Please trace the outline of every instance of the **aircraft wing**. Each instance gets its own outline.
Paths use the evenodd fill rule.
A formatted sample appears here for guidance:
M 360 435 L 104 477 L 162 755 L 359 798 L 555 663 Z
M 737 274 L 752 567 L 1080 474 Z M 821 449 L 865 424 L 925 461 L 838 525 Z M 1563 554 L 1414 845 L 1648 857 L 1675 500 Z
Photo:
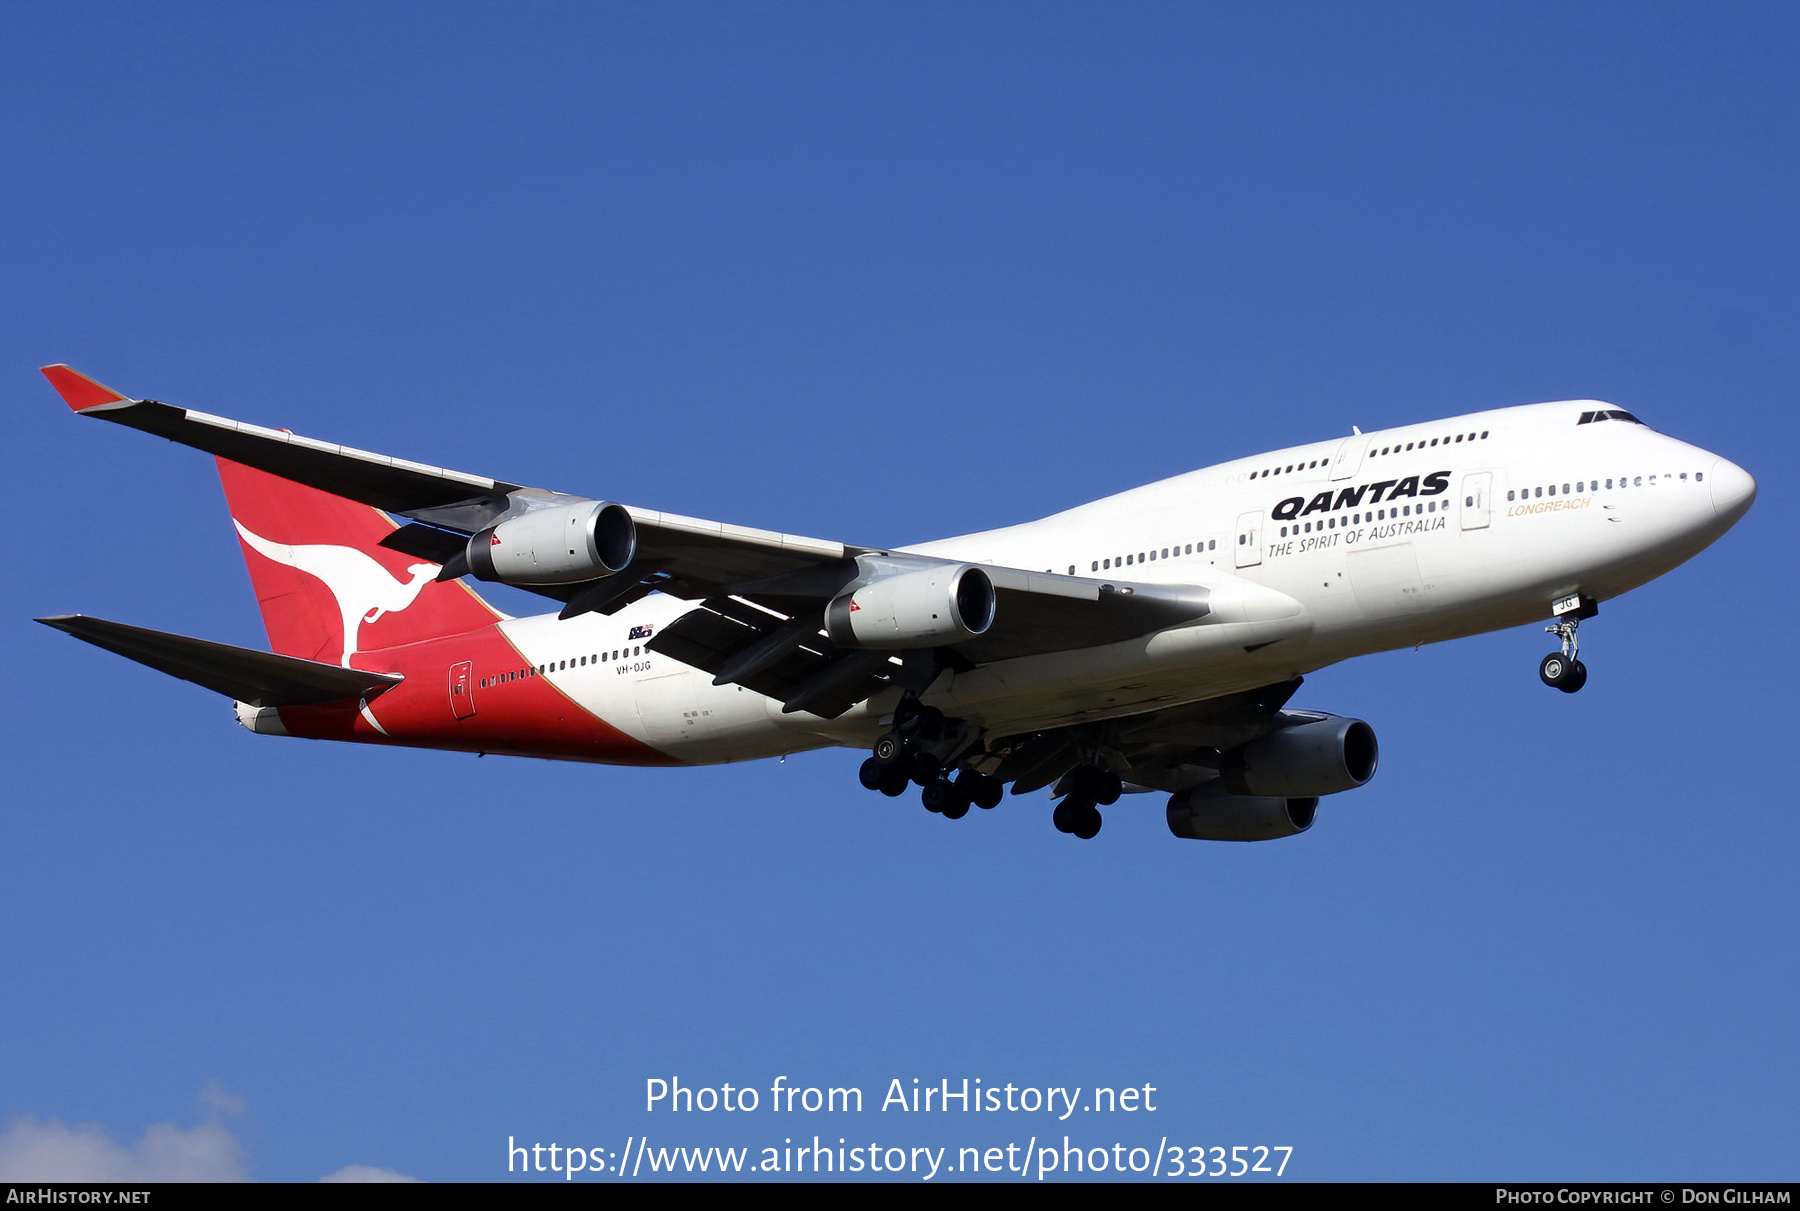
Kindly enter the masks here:
M 782 701 L 789 711 L 806 710 L 831 718 L 893 683 L 923 690 L 944 667 L 970 668 L 998 660 L 1118 642 L 1202 617 L 1209 611 L 1205 588 L 1113 582 L 982 565 L 996 593 L 996 622 L 988 631 L 958 644 L 920 652 L 845 651 L 832 644 L 822 627 L 824 604 L 866 574 L 863 557 L 934 562 L 920 557 L 625 506 L 635 528 L 635 557 L 619 571 L 578 583 L 512 584 L 564 603 L 562 618 L 593 610 L 610 614 L 654 591 L 697 602 L 697 607 L 655 636 L 651 649 Z M 131 427 L 409 519 L 383 544 L 443 566 L 442 579 L 470 573 L 464 554 L 471 536 L 498 522 L 548 507 L 589 503 L 587 498 L 398 459 L 154 401 L 128 398 L 63 364 L 42 371 L 77 414 Z
M 388 545 L 442 563 L 474 533 L 522 505 L 579 501 L 583 498 L 385 456 L 150 400 L 132 400 L 62 364 L 44 367 L 43 372 L 77 414 L 137 429 L 422 523 L 402 527 Z M 638 528 L 639 560 L 660 583 L 645 586 L 692 597 L 737 582 L 761 579 L 846 559 L 865 549 L 842 544 L 633 508 L 630 512 Z M 565 602 L 582 586 L 521 586 Z M 620 596 L 605 604 L 616 610 L 634 597 Z

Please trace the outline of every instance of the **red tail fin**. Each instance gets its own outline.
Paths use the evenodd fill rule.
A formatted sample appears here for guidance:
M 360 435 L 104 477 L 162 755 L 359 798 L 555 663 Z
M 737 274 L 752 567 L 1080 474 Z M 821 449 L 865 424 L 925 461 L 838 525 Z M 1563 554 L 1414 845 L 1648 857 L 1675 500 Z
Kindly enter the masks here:
M 439 566 L 378 545 L 396 526 L 376 509 L 221 458 L 217 460 L 230 512 L 237 529 L 274 652 L 349 666 L 355 652 L 387 648 L 483 627 L 500 616 L 459 581 L 434 582 Z

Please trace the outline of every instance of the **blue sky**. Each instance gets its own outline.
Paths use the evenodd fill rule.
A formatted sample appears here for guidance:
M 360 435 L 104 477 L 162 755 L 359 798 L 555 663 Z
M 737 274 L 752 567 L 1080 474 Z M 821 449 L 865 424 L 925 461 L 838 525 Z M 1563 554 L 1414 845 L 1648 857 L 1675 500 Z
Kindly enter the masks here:
M 8 792 L 0 820 L 0 1167 L 46 1140 L 143 1166 L 154 1126 L 209 1147 L 221 1173 L 305 1181 L 358 1164 L 434 1180 L 505 1178 L 505 1142 L 762 1146 L 804 1134 L 956 1148 L 1067 1133 L 1087 1143 L 1289 1144 L 1304 1179 L 1793 1179 L 1800 1121 L 1792 698 L 1795 504 L 1783 457 L 1796 440 L 1800 15 L 1787 5 L 664 5 L 12 6 L 0 44 L 3 452 L 20 539 L 0 590 Z M 210 464 L 197 453 L 71 418 L 35 368 L 64 360 L 125 391 L 442 465 L 706 517 L 868 544 L 900 544 L 1025 519 L 1208 463 L 1339 433 L 1542 399 L 1600 397 L 1749 468 L 1762 486 L 1756 509 L 1718 545 L 1582 628 L 1590 685 L 1566 698 L 1535 679 L 1548 639 L 1532 628 L 1354 661 L 1310 676 L 1296 703 L 1370 719 L 1384 747 L 1377 781 L 1326 803 L 1305 837 L 1248 847 L 1175 841 L 1149 797 L 1117 807 L 1092 845 L 1054 833 L 1042 795 L 952 822 L 860 790 L 847 750 L 737 767 L 640 771 L 339 747 L 247 735 L 222 700 L 31 624 L 33 615 L 78 611 L 245 645 L 264 638 Z M 1159 1109 L 1136 1118 L 646 1115 L 644 1080 L 678 1074 L 689 1085 L 974 1080 L 1030 1086 L 1156 1085 Z

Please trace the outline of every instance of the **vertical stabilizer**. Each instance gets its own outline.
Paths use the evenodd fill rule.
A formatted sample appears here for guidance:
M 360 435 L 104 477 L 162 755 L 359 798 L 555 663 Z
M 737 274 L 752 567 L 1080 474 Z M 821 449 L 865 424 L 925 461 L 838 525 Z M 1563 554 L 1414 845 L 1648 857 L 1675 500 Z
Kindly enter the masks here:
M 396 526 L 377 509 L 220 458 L 217 466 L 274 652 L 349 667 L 355 654 L 481 628 L 501 616 L 459 581 L 434 582 L 440 566 L 378 545 Z

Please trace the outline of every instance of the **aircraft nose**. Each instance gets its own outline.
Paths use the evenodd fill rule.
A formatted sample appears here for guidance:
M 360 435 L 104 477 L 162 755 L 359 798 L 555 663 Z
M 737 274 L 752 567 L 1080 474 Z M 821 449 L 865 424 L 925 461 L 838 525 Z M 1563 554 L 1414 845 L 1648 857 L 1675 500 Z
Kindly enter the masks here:
M 1729 524 L 1734 523 L 1745 513 L 1754 501 L 1757 493 L 1756 481 L 1745 470 L 1726 459 L 1719 458 L 1708 473 L 1708 481 L 1716 514 Z

